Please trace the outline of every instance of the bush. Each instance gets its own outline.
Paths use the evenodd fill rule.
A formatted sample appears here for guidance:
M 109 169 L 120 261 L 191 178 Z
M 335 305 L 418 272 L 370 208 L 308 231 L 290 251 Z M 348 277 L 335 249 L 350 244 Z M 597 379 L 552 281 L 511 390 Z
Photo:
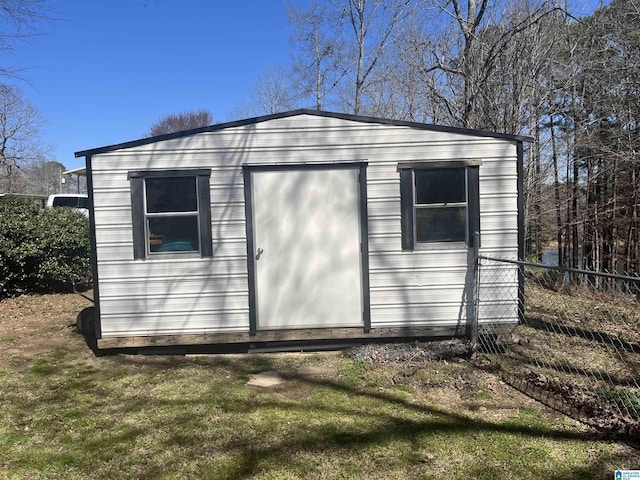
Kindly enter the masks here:
M 28 200 L 4 199 L 0 201 L 0 298 L 24 292 L 69 291 L 74 284 L 85 282 L 90 274 L 90 247 L 88 218 L 73 210 L 64 208 L 43 209 Z

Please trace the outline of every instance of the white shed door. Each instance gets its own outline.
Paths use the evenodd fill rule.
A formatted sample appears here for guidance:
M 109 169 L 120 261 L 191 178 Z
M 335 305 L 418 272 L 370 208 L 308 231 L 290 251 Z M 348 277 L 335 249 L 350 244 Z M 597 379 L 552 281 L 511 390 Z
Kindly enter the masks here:
M 282 169 L 275 171 L 253 171 L 252 184 L 256 280 L 257 330 L 363 326 L 358 169 L 309 169 Z

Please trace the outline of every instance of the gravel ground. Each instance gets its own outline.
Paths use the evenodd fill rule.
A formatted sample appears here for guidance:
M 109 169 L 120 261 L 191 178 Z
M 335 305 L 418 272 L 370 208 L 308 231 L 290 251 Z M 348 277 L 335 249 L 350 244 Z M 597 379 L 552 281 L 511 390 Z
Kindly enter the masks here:
M 450 340 L 423 342 L 418 341 L 409 343 L 394 343 L 368 344 L 353 348 L 347 353 L 351 358 L 362 361 L 369 361 L 379 363 L 419 363 L 434 360 L 444 360 L 456 357 L 465 357 L 470 353 L 471 345 L 469 341 L 465 339 L 452 339 Z

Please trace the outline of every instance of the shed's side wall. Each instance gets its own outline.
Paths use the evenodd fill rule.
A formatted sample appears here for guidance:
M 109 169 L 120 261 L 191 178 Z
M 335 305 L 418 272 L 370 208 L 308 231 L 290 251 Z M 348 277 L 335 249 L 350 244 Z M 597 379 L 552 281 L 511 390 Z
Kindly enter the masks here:
M 341 119 L 303 115 L 158 142 L 92 156 L 92 165 L 102 337 L 116 336 L 229 332 L 248 332 L 249 326 L 245 221 L 242 163 L 256 164 L 367 161 L 371 300 L 371 328 L 413 325 L 446 325 L 465 324 L 468 315 L 465 304 L 472 286 L 467 246 L 439 244 L 423 251 L 401 252 L 399 176 L 396 163 L 412 161 L 480 160 L 480 199 L 483 254 L 517 258 L 517 236 L 516 141 L 415 129 L 403 126 L 367 124 Z M 133 248 L 128 170 L 211 168 L 211 203 L 213 258 L 133 260 Z

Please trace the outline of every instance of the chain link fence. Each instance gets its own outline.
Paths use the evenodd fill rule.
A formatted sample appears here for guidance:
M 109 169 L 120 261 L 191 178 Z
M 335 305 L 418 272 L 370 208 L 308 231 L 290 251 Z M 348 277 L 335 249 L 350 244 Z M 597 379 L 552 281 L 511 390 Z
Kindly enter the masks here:
M 476 286 L 477 350 L 473 361 L 480 367 L 494 371 L 508 383 L 548 405 L 598 428 L 636 438 L 640 437 L 640 277 L 546 266 L 537 264 L 479 256 Z

